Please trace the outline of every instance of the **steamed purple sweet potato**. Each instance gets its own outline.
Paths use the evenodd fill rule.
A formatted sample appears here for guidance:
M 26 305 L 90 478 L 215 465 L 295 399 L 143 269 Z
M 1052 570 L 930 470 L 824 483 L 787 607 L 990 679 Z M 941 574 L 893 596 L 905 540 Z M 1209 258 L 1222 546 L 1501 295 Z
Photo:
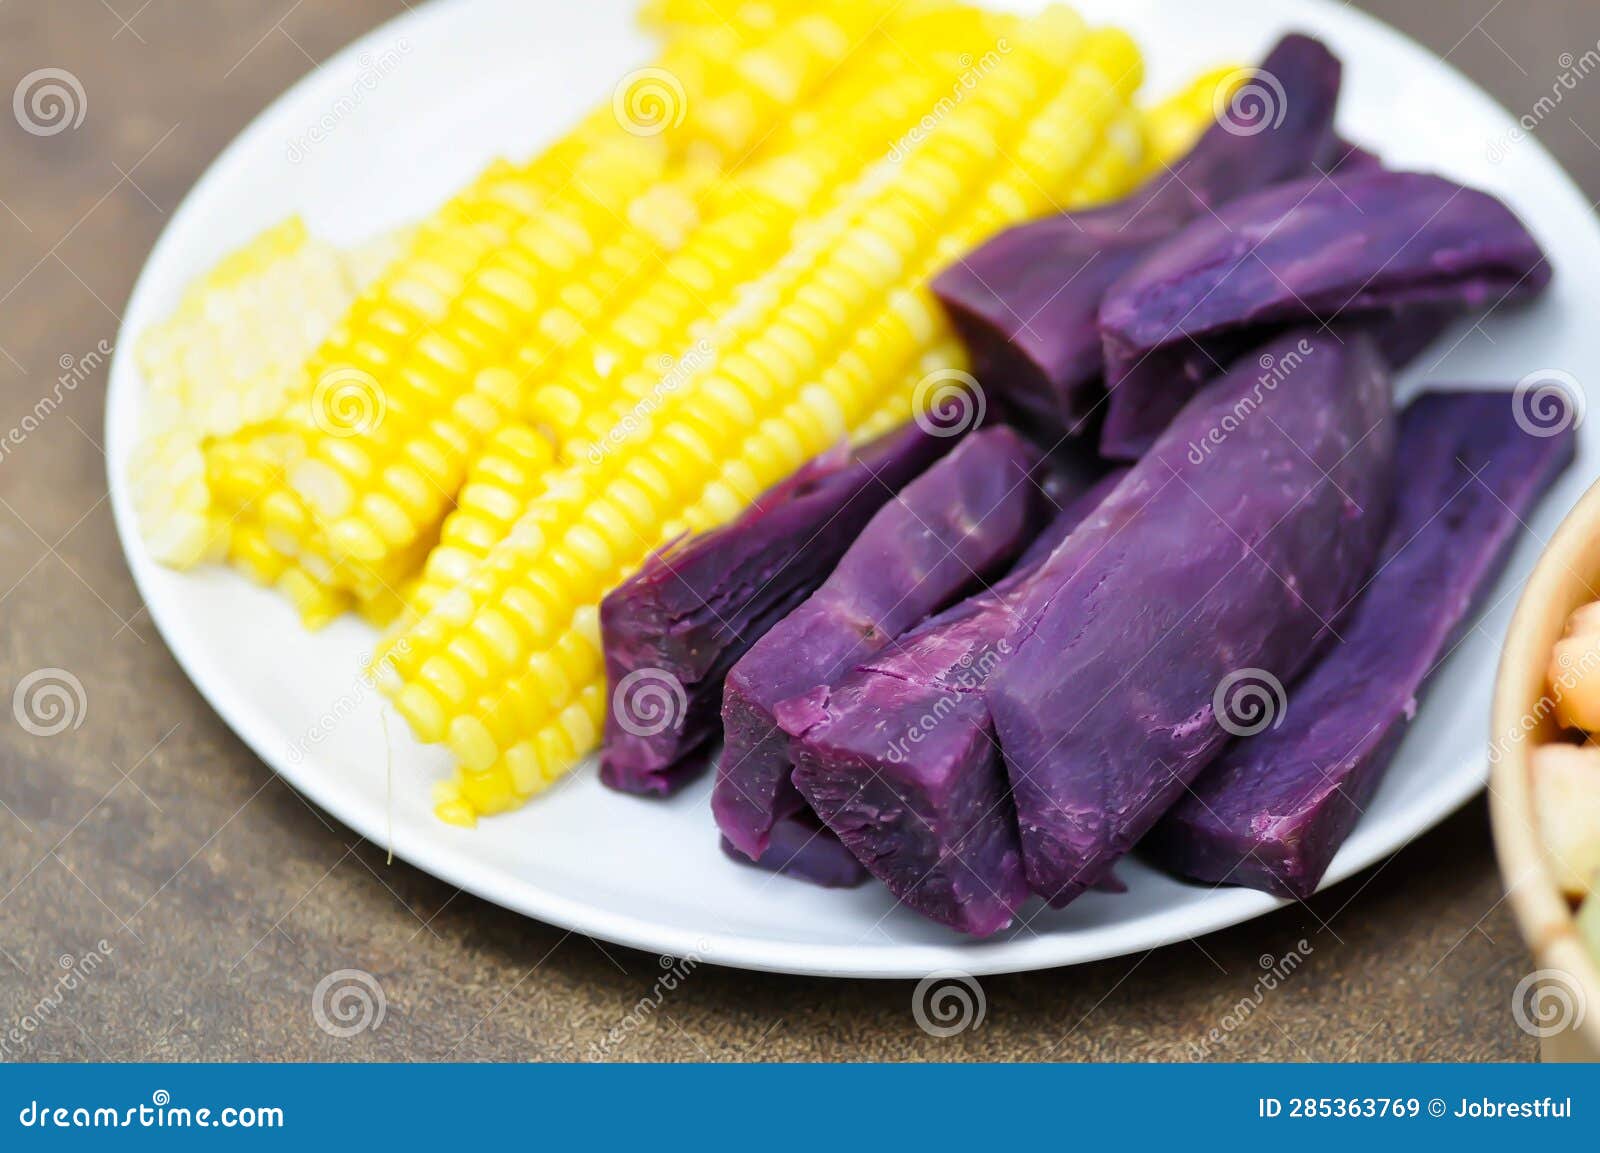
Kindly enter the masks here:
M 1017 604 L 1051 554 L 1120 481 L 1121 474 L 1102 480 L 1056 517 L 1006 579 L 923 624 L 832 685 L 781 703 L 774 710 L 777 721 L 793 739 L 794 783 L 811 807 L 898 899 L 929 918 L 969 933 L 984 936 L 1005 927 L 1027 894 L 1007 787 L 979 690 L 994 666 L 1010 652 L 1022 617 Z
M 1218 207 L 1243 195 L 1284 182 L 1301 179 L 1343 164 L 1354 152 L 1369 156 L 1335 136 L 1334 120 L 1342 79 L 1342 64 L 1321 41 L 1299 33 L 1283 37 L 1257 67 L 1258 74 L 1236 88 L 1218 121 L 1205 132 L 1190 153 L 1136 194 L 1154 211 L 1176 208 L 1186 219 L 1209 207 Z
M 1350 173 L 1285 184 L 1237 200 L 1197 218 L 1120 278 L 1105 294 L 1100 313 L 1110 397 L 1100 448 L 1110 458 L 1134 459 L 1153 441 L 1196 388 L 1275 326 L 1416 308 L 1480 309 L 1535 295 L 1549 283 L 1551 272 L 1542 250 L 1515 215 L 1498 199 L 1433 175 L 1391 172 L 1359 165 Z
M 827 888 L 848 888 L 857 886 L 868 878 L 868 872 L 836 836 L 807 810 L 777 820 L 772 826 L 766 848 L 759 858 L 752 860 L 724 836 L 719 845 L 726 856 L 733 861 Z
M 1386 524 L 1395 450 L 1389 376 L 1378 350 L 1366 335 L 1302 329 L 1263 347 L 1196 396 L 1105 503 L 1056 553 L 1080 556 L 1029 623 L 1016 652 L 995 671 L 984 690 L 1011 784 L 1030 889 L 1059 906 L 1078 896 L 1128 851 L 1220 751 L 1228 734 L 1212 714 L 1217 685 L 1243 670 L 1288 681 L 1303 668 L 1321 632 L 1371 572 Z M 1257 365 L 1294 365 L 1268 388 Z
M 887 435 L 853 453 L 840 450 L 822 456 L 761 496 L 751 508 L 728 525 L 659 550 L 637 573 L 604 598 L 600 612 L 607 676 L 613 692 L 630 673 L 646 673 L 654 680 L 672 679 L 683 691 L 682 709 L 675 705 L 668 724 L 633 722 L 625 704 L 608 712 L 600 776 L 608 786 L 627 792 L 668 792 L 690 776 L 693 756 L 716 734 L 723 676 L 748 646 L 816 589 L 879 508 L 950 446 L 950 439 L 929 435 L 914 425 Z
M 1163 863 L 1182 874 L 1210 882 L 1243 885 L 1284 896 L 1309 897 L 1377 787 L 1409 723 L 1427 681 L 1476 613 L 1521 530 L 1520 522 L 1572 459 L 1575 437 L 1570 427 L 1548 436 L 1532 435 L 1517 424 L 1510 392 L 1434 392 L 1417 399 L 1402 416 L 1398 448 L 1397 505 L 1378 570 L 1338 629 L 1340 642 L 1288 691 L 1286 709 L 1273 726 L 1238 741 L 1199 778 L 1144 842 Z
M 976 375 L 1011 412 L 1049 434 L 1078 434 L 1093 410 L 1104 365 L 1097 313 L 1106 290 L 1158 243 L 1195 216 L 1247 192 L 1313 174 L 1324 161 L 1336 165 L 1361 152 L 1333 137 L 1333 118 L 1340 86 L 1341 64 L 1320 42 L 1298 34 L 1285 37 L 1260 65 L 1276 91 L 1257 80 L 1229 114 L 1229 123 L 1213 125 L 1185 158 L 1129 198 L 1101 208 L 1040 219 L 1006 231 L 949 267 L 935 279 L 932 286 L 972 356 Z
M 977 431 L 880 509 L 814 594 L 753 643 L 727 675 L 722 702 L 724 740 L 711 807 L 724 836 L 750 858 L 762 857 L 773 821 L 802 807 L 789 782 L 788 738 L 777 728 L 771 712 L 776 703 L 834 679 L 917 623 L 1011 563 L 1037 528 L 1042 497 L 1028 477 L 1040 454 L 1008 428 Z

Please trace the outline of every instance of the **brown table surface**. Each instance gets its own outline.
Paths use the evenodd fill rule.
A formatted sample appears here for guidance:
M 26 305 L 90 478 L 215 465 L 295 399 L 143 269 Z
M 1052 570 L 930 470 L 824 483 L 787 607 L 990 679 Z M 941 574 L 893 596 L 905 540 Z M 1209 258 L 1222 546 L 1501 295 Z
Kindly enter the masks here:
M 144 613 L 113 533 L 101 444 L 103 367 L 0 462 L 0 690 L 44 666 L 73 670 L 89 702 L 82 726 L 48 739 L 0 724 L 0 1059 L 578 1059 L 654 992 L 661 960 L 512 915 L 397 862 L 304 801 L 245 749 L 188 683 Z M 1537 1045 L 1513 1023 L 1509 993 L 1531 964 L 1503 901 L 1481 800 L 1384 863 L 1311 900 L 1241 927 L 1133 957 L 1051 972 L 983 979 L 988 1014 L 982 1025 L 942 1041 L 920 1030 L 911 1011 L 912 983 L 807 979 L 701 967 L 636 1020 L 611 1054 L 628 1059 L 1189 1059 L 1209 1029 L 1233 1027 L 1210 1050 L 1216 1059 L 1533 1059 Z M 167 215 L 222 147 L 270 100 L 320 60 L 404 5 L 402 0 L 180 2 L 176 0 L 12 0 L 0 4 L 0 96 L 37 67 L 64 67 L 80 78 L 90 102 L 81 127 L 40 138 L 0 115 L 0 426 L 16 426 L 69 362 L 116 338 L 121 306 Z M 1580 56 L 1600 39 L 1600 7 L 1578 0 L 1371 0 L 1363 4 L 1423 40 L 1519 112 L 1550 91 L 1566 51 Z M 1600 195 L 1600 80 L 1581 82 L 1538 132 L 1592 195 Z M 315 1024 L 311 997 L 320 979 L 344 967 L 368 971 L 380 982 L 388 1007 L 379 1026 L 336 1039 Z M 40 1023 L 30 1015 L 57 983 L 61 958 L 81 957 L 103 940 L 110 955 Z M 1303 937 L 1313 950 L 1282 987 L 1225 1021 L 1230 1009 L 1255 998 L 1262 955 L 1281 955 Z

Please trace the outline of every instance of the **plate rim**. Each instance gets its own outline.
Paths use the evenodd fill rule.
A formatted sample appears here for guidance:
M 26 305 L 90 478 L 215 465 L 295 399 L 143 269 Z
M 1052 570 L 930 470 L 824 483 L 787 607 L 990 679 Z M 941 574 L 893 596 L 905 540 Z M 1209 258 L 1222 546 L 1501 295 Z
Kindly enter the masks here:
M 190 683 L 224 724 L 284 783 L 366 839 L 428 875 L 522 916 L 623 946 L 728 967 L 783 974 L 872 979 L 914 979 L 945 968 L 976 976 L 1025 972 L 1094 962 L 1161 947 L 1226 929 L 1296 902 L 1247 889 L 1215 887 L 1204 904 L 1154 912 L 1121 932 L 1132 941 L 1109 936 L 1102 947 L 1047 947 L 1045 942 L 1072 938 L 1070 931 L 1027 939 L 898 944 L 794 942 L 723 932 L 697 932 L 596 906 L 526 880 L 508 880 L 508 872 L 440 840 L 428 843 L 388 835 L 382 815 L 338 803 L 311 760 L 285 763 L 274 747 L 279 736 L 258 719 L 227 680 L 202 674 L 204 659 L 190 649 L 168 597 L 151 583 L 158 567 L 140 538 L 126 479 L 126 434 L 117 427 L 120 411 L 134 403 L 124 395 L 143 386 L 134 351 L 139 337 L 120 324 L 108 374 L 104 422 L 107 477 L 118 540 L 138 592 L 157 632 Z M 122 314 L 137 315 L 139 301 L 155 292 L 151 276 L 167 249 L 176 247 L 210 190 L 238 157 L 256 146 L 256 138 L 320 82 L 388 39 L 424 29 L 478 0 L 428 0 L 371 28 L 282 91 L 246 123 L 207 166 L 173 211 L 142 265 Z M 1383 839 L 1357 853 L 1341 853 L 1319 887 L 1320 892 L 1385 859 L 1432 829 L 1482 791 L 1488 780 L 1487 750 L 1484 757 L 1418 797 L 1390 818 L 1402 835 L 1397 844 Z M 1516 119 L 1494 96 L 1450 62 L 1377 16 L 1332 0 L 1272 0 L 1274 6 L 1352 24 L 1422 57 L 1478 96 L 1509 125 Z M 1571 174 L 1532 133 L 1518 143 L 1541 157 L 1564 179 L 1554 193 L 1586 201 Z

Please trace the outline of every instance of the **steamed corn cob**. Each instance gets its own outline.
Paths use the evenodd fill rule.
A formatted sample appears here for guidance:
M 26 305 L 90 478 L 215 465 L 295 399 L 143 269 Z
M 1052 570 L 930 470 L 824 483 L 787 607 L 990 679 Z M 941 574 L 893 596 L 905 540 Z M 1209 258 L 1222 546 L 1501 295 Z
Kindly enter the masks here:
M 804 126 L 788 130 L 802 135 L 791 151 L 781 151 L 729 185 L 727 194 L 735 206 L 706 225 L 663 265 L 658 277 L 592 337 L 577 345 L 545 382 L 529 391 L 528 418 L 491 436 L 445 523 L 441 540 L 409 598 L 416 613 L 424 613 L 461 581 L 506 533 L 522 506 L 537 493 L 549 455 L 530 439 L 535 427 L 559 447 L 591 413 L 612 411 L 618 404 L 643 405 L 676 389 L 710 352 L 703 339 L 674 359 L 684 332 L 694 334 L 701 317 L 725 311 L 737 287 L 789 249 L 795 228 L 804 218 L 835 203 L 847 187 L 847 176 L 884 154 L 961 72 L 964 57 L 954 45 L 986 41 L 1015 22 L 984 21 L 926 30 L 953 46 L 928 58 L 916 72 L 905 70 L 903 41 L 866 52 L 846 77 L 807 112 L 817 121 L 808 140 Z M 883 80 L 898 63 L 902 68 L 895 80 Z
M 131 462 L 131 485 L 143 532 L 156 559 L 181 568 L 225 555 L 231 541 L 232 517 L 218 505 L 207 479 L 202 447 L 207 438 L 227 435 L 276 413 L 294 387 L 302 364 L 399 243 L 388 236 L 348 254 L 309 236 L 300 218 L 291 218 L 259 235 L 188 287 L 174 315 L 143 334 L 137 354 L 147 386 L 141 416 L 141 442 Z
M 582 621 L 604 591 L 658 542 L 672 506 L 702 491 L 707 470 L 747 447 L 748 490 L 764 488 L 877 408 L 887 370 L 907 365 L 942 336 L 937 310 L 917 288 L 933 266 L 1019 216 L 1051 205 L 1047 188 L 1070 189 L 1071 178 L 1137 81 L 1137 56 L 1125 38 L 1101 33 L 1085 40 L 1063 90 L 1053 96 L 1049 82 L 1080 29 L 1053 43 L 1044 32 L 1070 22 L 1056 16 L 1030 26 L 1038 40 L 984 82 L 850 218 L 849 226 L 796 278 L 776 323 L 769 307 L 732 348 L 718 348 L 718 367 L 664 407 L 656 436 L 634 438 L 603 467 L 568 467 L 471 580 L 414 628 L 392 684 L 401 710 L 425 739 L 446 739 L 465 765 L 460 796 L 478 812 L 507 807 L 519 799 L 506 783 L 503 756 L 529 722 L 581 692 L 599 657 Z M 814 363 L 850 331 L 852 320 L 898 282 L 904 287 L 813 386 L 796 391 Z M 501 698 L 522 697 L 515 709 L 497 708 L 490 682 L 522 664 L 528 671 Z M 1015 136 L 1016 172 L 999 180 L 983 179 L 1003 143 Z M 517 688 L 542 684 L 544 706 Z M 706 516 L 723 516 L 725 502 L 711 499 Z M 1123 182 L 1108 181 L 1095 195 L 1113 195 Z
M 600 306 L 676 246 L 695 214 L 698 193 L 712 185 L 709 166 L 693 164 L 671 187 L 658 186 L 668 155 L 654 141 L 627 136 L 603 149 L 591 144 L 570 163 L 578 170 L 568 184 L 537 206 L 526 196 L 527 219 L 509 229 L 509 243 L 486 254 L 458 253 L 456 267 L 430 280 L 421 295 L 433 308 L 423 321 L 430 327 L 385 366 L 336 363 L 322 373 L 309 405 L 297 411 L 287 438 L 277 429 L 267 443 L 287 443 L 269 539 L 320 585 L 351 591 L 364 609 L 374 597 L 392 601 L 410 573 L 405 563 L 437 529 L 482 439 L 512 415 L 520 379 L 510 372 L 489 371 L 506 363 L 513 334 L 537 325 L 546 345 L 573 339 Z M 696 105 L 697 142 L 721 162 L 747 145 L 789 102 L 799 100 L 827 76 L 852 46 L 853 19 L 800 16 L 736 59 L 726 83 Z M 329 597 L 309 598 L 307 581 L 297 579 L 286 591 L 321 617 L 328 609 Z M 349 421 L 318 398 L 352 394 Z M 544 350 L 536 344 L 521 352 L 523 370 L 540 367 Z M 631 94 L 617 108 L 619 119 L 627 117 Z M 534 167 L 550 169 L 548 153 Z

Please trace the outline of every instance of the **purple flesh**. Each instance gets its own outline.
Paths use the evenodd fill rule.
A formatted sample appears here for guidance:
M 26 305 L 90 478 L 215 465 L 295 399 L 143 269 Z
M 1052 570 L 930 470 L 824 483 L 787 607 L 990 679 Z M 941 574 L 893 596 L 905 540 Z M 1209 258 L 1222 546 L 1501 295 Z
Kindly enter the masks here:
M 1103 294 L 1151 249 L 1196 215 L 1252 190 L 1313 174 L 1320 162 L 1338 163 L 1357 151 L 1332 136 L 1342 66 L 1319 41 L 1293 34 L 1276 45 L 1261 67 L 1283 87 L 1284 98 L 1270 106 L 1241 104 L 1228 127 L 1213 125 L 1184 159 L 1127 200 L 1093 210 L 1042 219 L 1007 230 L 941 273 L 932 285 L 972 357 L 976 375 L 1017 421 L 1052 435 L 1079 435 L 1095 408 L 1104 364 L 1098 317 Z M 1282 122 L 1256 124 L 1253 119 L 1280 109 L 1285 113 Z
M 1403 414 L 1398 446 L 1397 505 L 1378 571 L 1338 629 L 1342 641 L 1291 688 L 1276 726 L 1235 743 L 1167 814 L 1145 842 L 1163 863 L 1185 876 L 1303 898 L 1312 894 L 1387 769 L 1430 676 L 1472 619 L 1501 571 L 1526 515 L 1573 459 L 1575 435 L 1570 426 L 1555 435 L 1530 435 L 1514 420 L 1514 397 L 1508 392 L 1435 392 L 1420 397 Z
M 813 594 L 757 640 L 730 670 L 721 700 L 724 743 L 711 805 L 719 827 L 728 840 L 752 859 L 763 856 L 774 820 L 801 810 L 802 803 L 789 782 L 788 738 L 773 721 L 774 705 L 836 678 L 930 614 L 958 599 L 981 580 L 1005 569 L 1035 533 L 1042 497 L 1028 476 L 1039 462 L 1039 452 L 1006 427 L 977 431 L 881 508 Z
M 1199 386 L 1273 326 L 1414 308 L 1484 309 L 1539 293 L 1550 282 L 1551 270 L 1538 244 L 1506 206 L 1493 197 L 1428 174 L 1398 173 L 1358 165 L 1335 180 L 1320 175 L 1244 197 L 1193 220 L 1183 231 L 1160 245 L 1107 291 L 1100 311 L 1110 400 L 1100 443 L 1103 456 L 1136 460 Z
M 1302 329 L 1282 336 L 1197 395 L 1103 505 L 1045 564 L 1058 574 L 1013 655 L 993 673 L 984 691 L 1011 782 L 1029 886 L 1057 907 L 1075 898 L 1122 857 L 1220 751 L 1228 733 L 1213 716 L 1213 693 L 1228 676 L 1246 669 L 1288 682 L 1303 668 L 1323 629 L 1371 572 L 1386 525 L 1395 451 L 1389 376 L 1378 350 L 1365 334 Z M 1288 372 L 1264 378 L 1257 364 L 1269 359 Z
M 600 776 L 609 787 L 632 793 L 667 793 L 701 768 L 695 755 L 718 733 L 722 678 L 749 646 L 818 587 L 879 507 L 949 448 L 952 440 L 926 434 L 914 425 L 888 434 L 853 453 L 836 451 L 814 460 L 765 494 L 748 510 L 730 524 L 653 553 L 641 570 L 604 598 L 600 613 L 607 677 L 614 695 L 628 675 L 637 673 L 649 683 L 681 686 L 684 700 L 668 702 L 665 727 L 658 715 L 632 717 L 626 689 L 607 715 Z
M 1005 776 L 995 751 L 987 711 L 977 691 L 997 660 L 1011 650 L 1019 615 L 1013 604 L 1051 553 L 1099 503 L 1119 478 L 1105 478 L 1055 519 L 1005 580 L 924 623 L 838 682 L 776 706 L 776 718 L 793 739 L 794 783 L 805 799 L 862 863 L 909 907 L 952 928 L 978 935 L 992 934 L 1006 925 L 1028 895 Z
M 857 886 L 868 878 L 868 872 L 843 844 L 810 813 L 802 813 L 776 821 L 770 832 L 768 847 L 758 860 L 752 860 L 724 837 L 719 841 L 724 855 L 737 862 L 828 888 L 849 888 Z

